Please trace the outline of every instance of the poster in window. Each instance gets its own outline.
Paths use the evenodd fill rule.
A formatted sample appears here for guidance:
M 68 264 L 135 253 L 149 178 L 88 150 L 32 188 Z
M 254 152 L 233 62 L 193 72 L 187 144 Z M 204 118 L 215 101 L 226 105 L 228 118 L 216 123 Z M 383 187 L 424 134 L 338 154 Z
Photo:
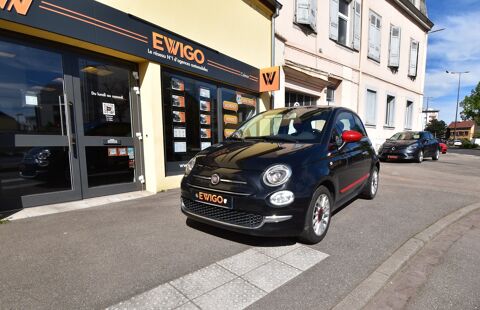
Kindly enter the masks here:
M 210 98 L 210 89 L 205 88 L 201 87 L 200 88 L 199 92 L 201 97 L 208 98 Z
M 211 142 L 201 142 L 201 150 L 203 150 L 211 146 Z
M 238 117 L 234 115 L 224 115 L 224 123 L 227 124 L 238 124 Z
M 128 147 L 127 151 L 129 159 L 131 159 L 131 160 L 135 158 L 134 148 L 132 147 Z
M 181 80 L 176 78 L 172 78 L 171 81 L 171 88 L 174 90 L 183 91 L 185 90 L 184 81 Z
M 185 153 L 187 149 L 186 142 L 174 142 L 174 152 L 177 153 Z
M 174 137 L 177 138 L 185 138 L 186 136 L 186 128 L 184 127 L 174 127 Z
M 201 128 L 201 138 L 204 139 L 210 139 L 211 137 L 211 129 L 203 128 Z
M 210 115 L 205 115 L 201 114 L 200 117 L 200 124 L 205 125 L 210 125 L 211 123 L 211 119 Z
M 236 93 L 236 100 L 238 104 L 248 105 L 249 106 L 256 107 L 256 99 L 252 97 L 248 97 L 240 93 Z
M 117 149 L 116 147 L 114 148 L 108 148 L 108 155 L 109 157 L 113 157 L 118 155 Z
M 200 110 L 206 112 L 210 112 L 211 110 L 211 105 L 210 101 L 204 100 L 200 100 Z
M 223 109 L 230 111 L 237 112 L 238 110 L 238 103 L 229 101 L 223 101 Z
M 173 115 L 173 121 L 179 123 L 184 123 L 185 121 L 185 112 L 176 111 L 172 111 Z
M 117 148 L 117 156 L 128 156 L 127 149 L 126 147 L 121 147 L 123 148 Z
M 172 95 L 172 106 L 177 107 L 184 108 L 185 106 L 185 97 L 176 95 Z
M 235 129 L 224 129 L 224 137 L 226 138 L 228 137 L 235 132 Z

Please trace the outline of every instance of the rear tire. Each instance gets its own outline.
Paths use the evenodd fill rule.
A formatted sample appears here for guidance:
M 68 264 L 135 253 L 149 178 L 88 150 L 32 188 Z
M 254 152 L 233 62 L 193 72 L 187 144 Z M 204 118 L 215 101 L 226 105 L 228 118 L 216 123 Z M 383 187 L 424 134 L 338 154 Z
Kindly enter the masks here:
M 331 214 L 333 206 L 333 202 L 332 195 L 326 187 L 320 185 L 314 193 L 305 217 L 304 229 L 302 233 L 299 237 L 300 241 L 307 244 L 315 244 L 321 241 L 326 236 L 331 220 Z
M 378 190 L 379 178 L 378 168 L 375 165 L 371 172 L 368 181 L 363 190 L 360 194 L 359 196 L 364 199 L 370 200 L 374 199 Z
M 432 160 L 436 160 L 435 161 L 439 159 L 440 153 L 441 152 L 437 149 L 434 156 L 432 156 Z

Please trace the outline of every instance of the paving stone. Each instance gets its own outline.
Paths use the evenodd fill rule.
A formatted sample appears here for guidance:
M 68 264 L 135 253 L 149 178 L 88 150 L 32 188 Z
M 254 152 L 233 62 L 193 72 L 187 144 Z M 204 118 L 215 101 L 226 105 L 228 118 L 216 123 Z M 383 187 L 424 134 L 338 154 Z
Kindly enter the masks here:
M 259 252 L 268 256 L 275 258 L 279 257 L 301 246 L 301 245 L 297 243 L 297 244 L 281 246 L 265 247 L 255 247 L 254 249 Z
M 174 309 L 188 301 L 184 296 L 169 284 L 164 284 L 151 290 L 136 296 L 128 300 L 107 308 L 107 310 L 129 310 L 134 309 L 138 310 L 149 309 Z
M 196 306 L 196 305 L 191 302 L 188 302 L 186 303 L 181 306 L 177 308 L 174 309 L 176 310 L 197 310 L 201 309 Z
M 212 310 L 217 309 L 221 310 L 226 309 L 232 310 L 237 309 L 243 309 L 263 297 L 266 293 L 241 278 L 238 278 L 211 291 L 204 295 L 194 299 L 194 303 L 198 305 L 201 309 Z
M 172 281 L 169 283 L 190 299 L 193 299 L 217 287 L 234 279 L 236 275 L 228 271 L 224 268 L 216 264 L 212 264 L 204 268 Z
M 250 249 L 243 252 L 225 259 L 218 262 L 217 263 L 228 270 L 240 276 L 272 260 L 272 258 L 252 249 Z
M 270 292 L 297 276 L 302 272 L 297 269 L 278 261 L 274 260 L 253 270 L 243 276 L 242 277 L 259 288 L 267 292 Z
M 302 246 L 278 258 L 278 260 L 301 270 L 304 271 L 312 267 L 321 261 L 329 256 L 329 255 L 319 251 L 310 248 L 305 246 Z

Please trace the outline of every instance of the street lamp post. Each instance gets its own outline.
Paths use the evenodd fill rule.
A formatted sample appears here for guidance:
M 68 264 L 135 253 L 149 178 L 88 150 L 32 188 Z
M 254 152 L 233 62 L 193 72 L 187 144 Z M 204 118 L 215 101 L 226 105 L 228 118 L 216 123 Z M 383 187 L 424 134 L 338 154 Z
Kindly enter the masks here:
M 459 100 L 459 96 L 461 80 L 461 75 L 469 73 L 469 71 L 457 72 L 452 72 L 447 70 L 446 73 L 449 74 L 457 74 L 458 76 L 458 82 L 457 97 L 456 110 L 454 128 L 454 141 L 456 140 L 457 132 L 457 122 L 458 112 Z

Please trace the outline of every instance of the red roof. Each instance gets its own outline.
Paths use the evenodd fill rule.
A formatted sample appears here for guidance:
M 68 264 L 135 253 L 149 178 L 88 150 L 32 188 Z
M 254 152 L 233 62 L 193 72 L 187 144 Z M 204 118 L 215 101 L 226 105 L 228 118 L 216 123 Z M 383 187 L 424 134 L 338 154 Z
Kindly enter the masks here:
M 474 126 L 474 121 L 468 120 L 469 121 L 465 121 L 457 122 L 457 126 L 456 124 L 457 129 L 460 128 L 472 128 L 470 127 Z M 455 128 L 455 122 L 451 122 L 451 124 L 447 127 L 450 128 Z

